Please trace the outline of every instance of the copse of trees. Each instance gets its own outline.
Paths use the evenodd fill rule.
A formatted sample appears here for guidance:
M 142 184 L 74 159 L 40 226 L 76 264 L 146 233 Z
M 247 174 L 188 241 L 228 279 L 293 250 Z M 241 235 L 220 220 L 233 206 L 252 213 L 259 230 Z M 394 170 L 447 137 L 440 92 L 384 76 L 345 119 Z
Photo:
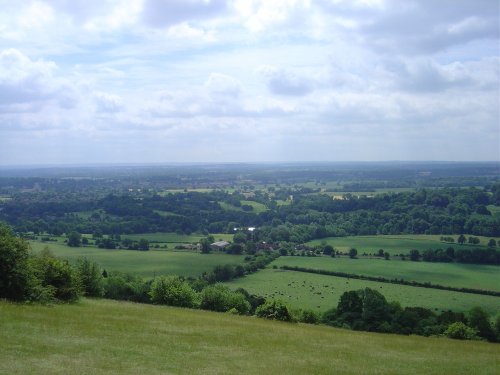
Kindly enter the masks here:
M 404 334 L 414 334 L 426 336 L 437 335 L 443 335 L 451 338 L 464 339 L 481 339 L 493 342 L 497 341 L 500 333 L 496 327 L 491 325 L 489 316 L 479 307 L 474 307 L 466 315 L 449 311 L 438 314 L 429 309 L 418 307 L 407 307 L 403 308 L 396 302 L 388 302 L 380 292 L 367 288 L 359 290 L 346 292 L 342 294 L 336 308 L 323 313 L 322 323 L 330 325 L 358 330 Z

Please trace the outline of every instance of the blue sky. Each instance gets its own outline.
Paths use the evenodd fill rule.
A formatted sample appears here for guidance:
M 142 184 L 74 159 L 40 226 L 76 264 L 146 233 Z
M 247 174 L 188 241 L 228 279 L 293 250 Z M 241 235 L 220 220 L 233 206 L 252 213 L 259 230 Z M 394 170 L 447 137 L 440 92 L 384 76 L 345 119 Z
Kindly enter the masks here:
M 496 0 L 308 0 L 93 0 L 13 1 L 0 0 L 0 125 L 0 165 L 39 164 L 278 161 L 480 160 L 500 160 L 500 66 L 499 45 L 500 3 Z

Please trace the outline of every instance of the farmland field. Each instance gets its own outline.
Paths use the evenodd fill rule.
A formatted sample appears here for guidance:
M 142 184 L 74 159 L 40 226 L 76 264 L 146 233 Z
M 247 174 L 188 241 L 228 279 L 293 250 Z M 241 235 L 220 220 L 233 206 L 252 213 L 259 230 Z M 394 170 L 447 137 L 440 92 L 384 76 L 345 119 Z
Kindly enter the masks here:
M 122 235 L 122 238 L 129 238 L 133 240 L 138 240 L 142 238 L 146 239 L 150 242 L 169 243 L 174 243 L 178 244 L 185 243 L 195 243 L 207 236 L 195 234 L 188 235 L 172 233 L 143 233 L 141 234 L 130 234 Z M 231 234 L 218 233 L 211 235 L 217 240 L 221 239 L 228 241 L 232 241 L 233 235 Z
M 439 263 L 392 260 L 387 261 L 383 259 L 358 259 L 322 257 L 294 257 L 289 256 L 277 258 L 272 265 L 310 268 L 320 270 L 342 272 L 368 276 L 383 277 L 389 279 L 403 279 L 407 281 L 429 282 L 440 285 L 447 286 L 500 291 L 500 267 L 492 265 L 479 265 L 455 263 Z
M 336 306 L 340 297 L 344 292 L 369 287 L 382 293 L 388 301 L 398 301 L 404 306 L 417 306 L 424 307 L 439 311 L 447 310 L 460 311 L 466 311 L 475 306 L 481 306 L 484 310 L 493 315 L 500 311 L 500 297 L 487 296 L 440 290 L 377 282 L 298 272 L 269 268 L 227 283 L 233 289 L 242 287 L 252 293 L 282 300 L 290 304 L 292 308 L 312 309 L 323 311 Z
M 413 249 L 419 250 L 421 252 L 428 249 L 435 249 L 440 248 L 445 249 L 450 246 L 456 249 L 475 247 L 478 245 L 467 245 L 469 244 L 460 245 L 456 243 L 446 243 L 439 240 L 442 235 L 378 235 L 376 236 L 360 236 L 338 237 L 331 237 L 319 240 L 312 240 L 306 244 L 313 246 L 318 246 L 325 242 L 331 245 L 338 250 L 342 252 L 348 252 L 350 248 L 356 248 L 359 254 L 368 253 L 366 254 L 375 253 L 380 249 L 386 251 L 392 255 L 407 254 Z M 488 237 L 483 237 L 477 236 L 480 240 L 480 245 L 486 245 L 489 239 Z M 458 236 L 452 236 L 456 240 Z
M 318 326 L 275 322 L 262 319 L 202 311 L 101 300 L 84 299 L 80 303 L 51 306 L 13 304 L 0 301 L 0 331 L 2 335 L 0 342 L 0 374 L 46 374 L 177 374 L 331 374 L 333 369 L 336 374 L 486 374 L 497 374 L 500 346 L 495 344 L 435 338 L 368 333 Z
M 217 265 L 242 263 L 244 256 L 221 254 L 203 254 L 187 251 L 153 251 L 115 250 L 101 249 L 94 247 L 70 247 L 61 244 L 45 243 L 34 241 L 30 241 L 30 245 L 35 252 L 41 251 L 46 245 L 56 256 L 67 259 L 71 262 L 75 262 L 79 257 L 86 257 L 95 261 L 108 271 L 118 271 L 125 272 L 145 277 L 152 277 L 156 275 L 167 274 L 172 274 L 186 276 L 200 276 L 204 271 L 209 271 Z

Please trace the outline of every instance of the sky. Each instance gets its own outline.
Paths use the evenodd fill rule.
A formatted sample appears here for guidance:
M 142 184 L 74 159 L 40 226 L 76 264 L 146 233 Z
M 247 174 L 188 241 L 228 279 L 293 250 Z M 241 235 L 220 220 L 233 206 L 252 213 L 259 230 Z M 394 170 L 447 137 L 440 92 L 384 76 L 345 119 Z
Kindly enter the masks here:
M 94 0 L 0 1 L 0 165 L 89 164 L 195 162 L 228 162 L 437 160 L 442 161 L 500 161 L 500 1 L 494 0 Z

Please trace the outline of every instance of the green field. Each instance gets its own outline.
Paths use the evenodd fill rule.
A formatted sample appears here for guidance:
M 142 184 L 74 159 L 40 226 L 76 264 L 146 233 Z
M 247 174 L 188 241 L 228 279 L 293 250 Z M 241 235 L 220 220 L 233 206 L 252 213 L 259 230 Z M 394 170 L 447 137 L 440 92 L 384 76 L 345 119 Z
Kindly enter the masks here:
M 258 214 L 259 213 L 267 211 L 269 209 L 263 204 L 258 202 L 247 200 L 242 200 L 241 203 L 243 205 L 249 205 L 253 207 L 253 209 L 251 212 Z M 224 202 L 219 202 L 219 203 L 222 208 L 223 209 L 227 211 L 245 211 L 240 207 L 238 207 L 228 203 Z
M 487 208 L 493 216 L 500 216 L 500 206 L 492 205 L 488 205 Z
M 206 271 L 210 271 L 217 265 L 242 263 L 244 256 L 221 254 L 216 253 L 212 254 L 203 254 L 187 251 L 144 251 L 99 249 L 94 247 L 83 247 L 75 248 L 60 244 L 48 243 L 44 243 L 36 241 L 30 241 L 30 245 L 35 252 L 41 251 L 46 245 L 57 256 L 67 259 L 71 262 L 75 262 L 79 257 L 86 257 L 95 261 L 108 271 L 118 271 L 125 272 L 145 277 L 154 277 L 155 275 L 172 274 L 186 276 L 198 276 Z
M 333 258 L 324 256 L 318 257 L 295 257 L 288 256 L 279 258 L 271 264 L 279 266 L 303 267 L 321 270 L 351 273 L 359 275 L 382 277 L 389 279 L 403 279 L 409 281 L 427 282 L 447 286 L 500 291 L 500 267 L 492 265 L 476 265 L 472 264 L 417 262 L 410 261 L 375 259 L 365 259 Z
M 407 254 L 413 249 L 417 249 L 421 252 L 430 248 L 435 249 L 440 248 L 445 249 L 450 246 L 456 249 L 467 248 L 470 246 L 475 247 L 479 245 L 459 245 L 456 243 L 446 243 L 439 240 L 442 235 L 377 235 L 375 236 L 360 236 L 338 237 L 331 237 L 319 240 L 314 240 L 307 243 L 307 245 L 314 246 L 319 246 L 324 242 L 331 245 L 338 250 L 342 252 L 348 252 L 350 248 L 356 248 L 358 251 L 358 255 L 365 253 L 369 254 L 378 252 L 380 248 L 392 255 Z M 490 238 L 477 236 L 481 240 L 480 245 L 486 245 Z M 458 238 L 457 234 L 452 236 L 455 240 Z M 497 242 L 500 239 L 496 238 Z
M 121 238 L 129 238 L 133 240 L 146 239 L 150 242 L 167 243 L 173 243 L 177 244 L 186 243 L 196 243 L 207 236 L 199 234 L 183 235 L 185 234 L 167 233 L 159 232 L 157 233 L 148 233 L 136 234 L 122 235 Z M 231 234 L 218 233 L 211 235 L 217 240 L 221 239 L 228 241 L 232 241 L 233 235 Z
M 247 290 L 251 293 L 283 300 L 288 303 L 294 308 L 311 309 L 323 311 L 336 306 L 340 297 L 344 292 L 369 287 L 382 293 L 388 301 L 398 301 L 404 306 L 417 306 L 424 307 L 439 311 L 445 310 L 466 311 L 475 306 L 480 306 L 492 316 L 500 311 L 500 297 L 487 296 L 424 288 L 338 277 L 268 268 L 258 272 L 227 283 L 227 285 L 234 289 L 241 287 Z
M 498 374 L 498 359 L 500 355 L 500 345 L 481 342 L 359 332 L 319 326 L 276 322 L 250 317 L 242 317 L 219 313 L 101 300 L 84 300 L 78 303 L 52 306 L 12 304 L 0 300 L 0 331 L 2 335 L 0 342 L 0 374 L 18 375 L 31 374 L 123 374 L 260 374 L 423 374 Z

